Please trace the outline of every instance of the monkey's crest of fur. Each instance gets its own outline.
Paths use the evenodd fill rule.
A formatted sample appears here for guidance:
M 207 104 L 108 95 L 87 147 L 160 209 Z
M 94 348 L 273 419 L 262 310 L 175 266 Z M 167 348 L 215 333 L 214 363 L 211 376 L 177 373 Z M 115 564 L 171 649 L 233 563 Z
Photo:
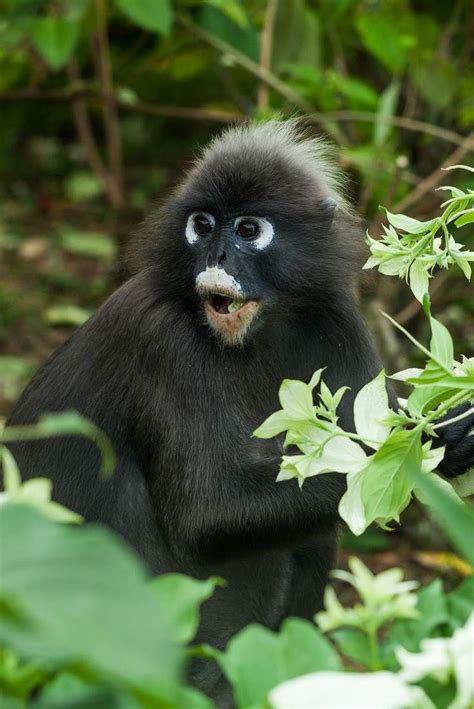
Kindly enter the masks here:
M 351 212 L 351 208 L 341 193 L 346 184 L 346 178 L 337 165 L 335 151 L 332 145 L 321 137 L 310 136 L 303 119 L 293 118 L 286 120 L 277 120 L 234 126 L 226 129 L 216 136 L 204 150 L 194 166 L 198 169 L 204 167 L 206 163 L 223 156 L 234 157 L 239 156 L 241 160 L 254 161 L 256 154 L 268 159 L 280 158 L 297 171 L 305 173 L 314 183 L 321 196 L 334 199 L 338 207 L 345 212 Z

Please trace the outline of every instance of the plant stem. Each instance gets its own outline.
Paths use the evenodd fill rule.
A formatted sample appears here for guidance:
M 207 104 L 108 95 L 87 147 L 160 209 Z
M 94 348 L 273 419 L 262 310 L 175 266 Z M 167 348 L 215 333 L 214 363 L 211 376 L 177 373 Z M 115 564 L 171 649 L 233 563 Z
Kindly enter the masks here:
M 469 401 L 472 396 L 471 393 L 463 391 L 464 392 L 459 392 L 451 397 L 442 404 L 437 410 L 432 412 L 428 415 L 416 426 L 415 430 L 422 430 L 426 428 L 427 424 L 436 419 L 441 417 L 445 413 L 459 404 Z
M 474 414 L 474 408 L 470 408 L 464 412 L 459 415 L 437 424 L 434 424 L 432 428 L 435 429 L 441 428 L 452 424 L 470 416 Z
M 366 632 L 368 639 L 371 660 L 371 664 L 370 669 L 374 671 L 380 670 L 382 666 L 379 650 L 377 633 L 377 629 L 373 628 L 368 628 Z

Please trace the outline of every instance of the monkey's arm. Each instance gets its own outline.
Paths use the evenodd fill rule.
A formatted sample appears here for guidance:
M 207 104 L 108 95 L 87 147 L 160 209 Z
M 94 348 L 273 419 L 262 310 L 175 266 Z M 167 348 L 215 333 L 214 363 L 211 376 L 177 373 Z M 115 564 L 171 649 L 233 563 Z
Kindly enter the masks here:
M 446 450 L 444 458 L 439 467 L 439 471 L 447 477 L 452 478 L 463 474 L 470 468 L 474 466 L 474 409 L 470 403 L 466 403 L 450 411 L 441 419 L 435 423 L 444 423 L 460 415 L 472 411 L 469 415 L 451 424 L 446 425 L 436 429 L 439 438 L 435 440 L 435 445 L 440 446 L 446 446 Z

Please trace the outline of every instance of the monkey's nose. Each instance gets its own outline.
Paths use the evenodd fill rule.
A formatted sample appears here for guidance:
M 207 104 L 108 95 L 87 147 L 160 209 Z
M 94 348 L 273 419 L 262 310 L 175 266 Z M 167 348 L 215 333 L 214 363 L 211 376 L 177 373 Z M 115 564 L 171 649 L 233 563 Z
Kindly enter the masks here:
M 226 255 L 225 250 L 220 250 L 215 256 L 210 252 L 208 253 L 207 262 L 207 266 L 219 265 L 220 266 L 225 263 L 226 259 Z

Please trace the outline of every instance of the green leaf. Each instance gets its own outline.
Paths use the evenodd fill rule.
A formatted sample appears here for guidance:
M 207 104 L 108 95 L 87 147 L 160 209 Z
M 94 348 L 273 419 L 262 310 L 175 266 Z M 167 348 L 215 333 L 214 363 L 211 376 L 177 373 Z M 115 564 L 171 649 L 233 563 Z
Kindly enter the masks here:
M 21 486 L 21 476 L 15 459 L 9 449 L 5 445 L 0 445 L 0 459 L 3 471 L 3 486 L 6 493 L 14 493 Z
M 65 184 L 65 190 L 68 197 L 74 202 L 85 202 L 93 199 L 102 194 L 103 190 L 102 184 L 99 180 L 91 171 L 84 170 L 78 171 L 78 170 L 71 173 Z
M 124 14 L 128 16 L 131 21 L 137 25 L 153 32 L 166 35 L 170 32 L 172 24 L 173 16 L 172 8 L 170 0 L 116 0 L 117 5 Z
M 90 683 L 76 676 L 70 672 L 61 672 L 43 688 L 39 700 L 34 701 L 35 709 L 51 709 L 63 707 L 72 707 L 79 709 L 93 708 L 98 709 L 140 709 L 140 703 L 129 694 L 123 691 L 119 692 Z
M 468 497 L 474 494 L 474 468 L 472 468 L 465 473 L 456 477 L 451 480 L 452 485 L 459 497 Z
M 171 573 L 160 576 L 151 582 L 151 587 L 161 608 L 167 609 L 169 625 L 172 629 L 173 637 L 177 643 L 185 644 L 192 640 L 197 631 L 199 623 L 199 605 L 212 596 L 217 585 L 223 585 L 223 581 L 216 577 L 203 581 L 199 580 L 177 573 Z
M 435 223 L 436 219 L 434 219 L 424 222 L 402 214 L 394 214 L 385 209 L 386 216 L 390 224 L 391 224 L 396 228 L 411 234 L 420 234 L 426 231 Z
M 36 20 L 31 35 L 33 44 L 41 56 L 50 67 L 54 70 L 61 69 L 73 53 L 78 42 L 80 25 L 76 22 L 60 17 L 41 17 Z
M 377 111 L 377 119 L 374 126 L 373 144 L 379 148 L 385 144 L 393 128 L 391 124 L 387 119 L 392 117 L 396 113 L 396 109 L 400 90 L 400 82 L 396 79 L 384 90 L 379 99 Z
M 383 646 L 383 655 L 389 669 L 398 669 L 398 663 L 395 657 L 394 651 L 396 647 L 401 646 L 412 652 L 419 651 L 421 641 L 433 635 L 440 635 L 448 620 L 448 615 L 447 599 L 444 593 L 443 585 L 440 579 L 436 579 L 418 592 L 416 609 L 419 616 L 415 619 L 397 619 L 388 631 Z
M 219 654 L 218 661 L 232 686 L 239 709 L 248 709 L 262 706 L 270 690 L 285 680 L 319 670 L 338 670 L 342 666 L 337 654 L 329 642 L 312 623 L 295 618 L 284 621 L 280 632 L 276 634 L 259 625 L 249 625 L 230 640 L 225 653 Z
M 238 25 L 225 14 L 214 7 L 203 3 L 197 16 L 197 21 L 200 26 L 208 32 L 258 63 L 260 50 L 260 41 L 259 34 L 252 23 L 245 27 Z
M 384 421 L 390 412 L 388 404 L 388 396 L 385 383 L 385 373 L 383 369 L 379 374 L 359 391 L 354 402 L 354 416 L 356 431 L 363 439 L 369 441 L 374 440 L 381 444 L 388 437 L 390 430 L 390 425 Z M 368 445 L 374 448 L 375 446 L 369 442 Z
M 297 380 L 284 379 L 280 387 L 279 396 L 281 405 L 288 417 L 295 420 L 313 419 L 313 401 L 311 388 L 304 382 Z
M 454 222 L 457 227 L 461 227 L 467 224 L 473 223 L 474 221 L 474 209 L 470 209 L 470 210 L 459 217 Z
M 332 632 L 331 636 L 335 641 L 341 653 L 351 660 L 361 664 L 368 668 L 372 668 L 373 659 L 367 635 L 357 629 L 349 628 L 347 629 L 340 629 Z
M 407 430 L 400 430 L 393 433 L 370 460 L 368 467 L 361 472 L 361 497 L 365 512 L 367 525 L 376 520 L 385 520 L 398 519 L 399 514 L 405 507 L 409 500 L 416 476 L 420 469 L 422 457 L 421 439 L 419 433 Z
M 271 438 L 292 427 L 295 423 L 294 419 L 290 418 L 284 410 L 281 410 L 274 413 L 269 417 L 255 430 L 253 435 L 259 438 L 266 439 Z
M 226 15 L 234 22 L 241 27 L 245 28 L 250 24 L 245 10 L 239 0 L 204 0 L 205 3 L 214 7 Z
M 105 476 L 109 475 L 114 471 L 116 463 L 116 457 L 108 437 L 92 422 L 74 411 L 65 411 L 59 413 L 42 415 L 39 419 L 38 423 L 33 425 L 8 427 L 0 431 L 0 442 L 10 442 L 57 436 L 72 435 L 83 435 L 94 441 L 101 453 L 101 474 Z
M 21 357 L 4 355 L 0 355 L 0 394 L 9 401 L 16 399 L 27 380 L 33 373 L 35 368 L 29 361 Z
M 49 308 L 44 312 L 44 316 L 47 322 L 53 325 L 81 326 L 90 317 L 91 313 L 88 311 L 80 307 L 73 304 L 64 304 Z
M 321 66 L 322 43 L 320 22 L 317 13 L 303 0 L 278 0 L 273 36 L 272 65 L 273 70 L 278 73 L 285 69 L 288 64 L 293 64 L 299 67 L 311 69 L 314 78 L 314 71 Z
M 60 240 L 62 248 L 66 251 L 81 256 L 95 258 L 100 260 L 109 261 L 115 258 L 117 250 L 116 244 L 111 237 L 105 234 L 79 231 L 68 228 L 62 231 L 60 235 Z
M 456 391 L 474 391 L 474 376 L 454 376 L 446 375 L 438 381 L 434 382 L 430 385 L 434 389 L 452 389 L 454 394 Z M 410 383 L 421 387 L 424 385 L 424 381 L 422 377 L 418 378 L 406 380 Z
M 474 547 L 472 543 L 472 531 L 474 527 L 474 510 L 468 505 L 460 501 L 455 500 L 437 485 L 432 482 L 428 476 L 420 475 L 416 483 L 430 502 L 430 514 L 433 518 L 442 528 L 457 550 L 470 564 L 474 567 Z
M 366 49 L 373 55 L 393 74 L 399 74 L 406 64 L 410 50 L 416 43 L 416 37 L 402 26 L 408 24 L 404 20 L 403 13 L 398 13 L 395 18 L 388 14 L 383 14 L 382 6 L 377 6 L 359 14 L 356 20 L 356 27 Z
M 434 358 L 450 372 L 453 370 L 453 365 L 454 351 L 452 338 L 447 328 L 433 317 L 431 317 L 430 320 L 432 335 L 430 343 L 430 350 Z
M 367 520 L 364 506 L 361 495 L 362 478 L 364 470 L 356 472 L 350 473 L 346 477 L 347 483 L 347 489 L 340 501 L 338 509 L 340 516 L 346 523 L 353 534 L 357 536 L 361 535 L 369 525 Z
M 421 259 L 415 260 L 410 269 L 409 278 L 410 287 L 417 300 L 421 303 L 423 303 L 424 294 L 429 290 L 429 278 L 427 266 Z
M 474 595 L 474 575 L 463 581 L 457 588 L 448 595 L 447 599 L 447 607 L 448 611 L 450 628 L 454 630 L 466 623 L 472 611 Z
M 121 686 L 138 687 L 157 703 L 179 677 L 180 654 L 173 642 L 166 609 L 158 604 L 148 583 L 147 573 L 123 542 L 107 530 L 93 526 L 72 528 L 47 521 L 30 508 L 6 505 L 0 508 L 0 534 L 2 541 L 0 564 L 2 582 L 0 612 L 0 642 L 24 656 L 32 656 L 55 667 L 77 663 L 97 676 L 111 679 Z M 3 609 L 10 606 L 16 609 L 16 618 L 4 613 Z

